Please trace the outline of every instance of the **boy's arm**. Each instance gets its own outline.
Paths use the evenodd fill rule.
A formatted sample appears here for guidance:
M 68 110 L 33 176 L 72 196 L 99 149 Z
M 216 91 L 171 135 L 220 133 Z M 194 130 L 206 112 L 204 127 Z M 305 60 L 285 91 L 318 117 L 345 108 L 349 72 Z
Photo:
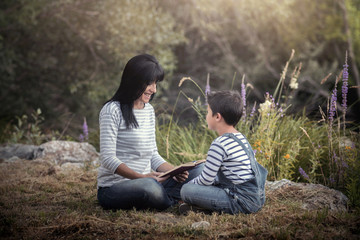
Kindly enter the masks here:
M 218 172 L 223 162 L 223 160 L 226 154 L 224 149 L 222 145 L 218 142 L 214 141 L 211 145 L 209 150 L 208 153 L 204 168 L 202 172 L 198 177 L 194 178 L 191 182 L 195 184 L 204 185 L 212 185 L 214 182 Z

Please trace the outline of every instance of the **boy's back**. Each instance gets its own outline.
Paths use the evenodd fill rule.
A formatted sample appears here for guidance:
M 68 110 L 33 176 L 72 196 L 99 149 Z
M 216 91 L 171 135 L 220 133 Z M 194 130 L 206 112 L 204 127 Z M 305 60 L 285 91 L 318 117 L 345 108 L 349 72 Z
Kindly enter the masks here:
M 216 178 L 218 171 L 222 171 L 223 174 L 234 184 L 240 184 L 245 182 L 255 177 L 251 168 L 249 156 L 245 152 L 239 144 L 233 139 L 229 137 L 225 136 L 220 136 L 213 141 L 208 152 L 207 162 L 201 175 L 194 179 L 193 183 L 201 185 L 209 185 L 213 184 Z M 240 133 L 235 133 L 234 135 L 245 144 L 246 147 L 248 147 L 248 142 L 246 138 Z

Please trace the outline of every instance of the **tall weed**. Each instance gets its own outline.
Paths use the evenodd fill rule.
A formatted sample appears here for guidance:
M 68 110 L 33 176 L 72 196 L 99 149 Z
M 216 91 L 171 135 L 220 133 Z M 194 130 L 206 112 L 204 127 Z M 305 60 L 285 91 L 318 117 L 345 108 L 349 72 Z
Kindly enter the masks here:
M 298 85 L 297 81 L 302 67 L 301 63 L 289 74 L 287 73 L 294 55 L 293 51 L 283 71 L 273 95 L 266 93 L 264 102 L 256 109 L 256 102 L 253 106 L 252 110 L 246 109 L 242 118 L 236 128 L 246 136 L 251 144 L 258 162 L 269 170 L 268 180 L 278 180 L 284 178 L 291 180 L 318 183 L 337 188 L 346 192 L 353 206 L 360 207 L 360 145 L 359 133 L 347 128 L 345 123 L 347 106 L 343 106 L 346 102 L 347 82 L 342 85 L 342 114 L 338 115 L 338 107 L 337 90 L 333 91 L 329 100 L 330 104 L 327 111 L 320 109 L 322 117 L 319 121 L 311 120 L 304 115 L 291 115 L 286 113 L 287 109 L 291 108 L 291 101 L 294 97 Z M 181 128 L 173 119 L 173 115 L 171 115 L 169 124 L 157 125 L 157 137 L 159 150 L 161 154 L 166 156 L 169 161 L 175 164 L 205 157 L 212 140 L 216 137 L 216 133 L 207 129 L 205 120 L 206 108 L 206 95 L 210 90 L 208 74 L 207 86 L 204 93 L 196 82 L 189 78 L 184 78 L 180 81 L 179 88 L 184 80 L 191 80 L 200 90 L 201 94 L 205 100 L 203 104 L 200 97 L 195 101 L 189 98 L 183 90 L 179 91 L 178 97 L 183 96 L 187 98 L 192 107 L 197 113 L 199 119 L 198 123 Z M 245 98 L 246 90 L 243 76 L 241 87 L 241 95 Z M 335 88 L 340 83 L 341 77 L 348 69 L 344 69 L 336 79 Z M 244 98 L 244 105 L 249 106 Z M 355 126 L 357 132 L 359 126 Z

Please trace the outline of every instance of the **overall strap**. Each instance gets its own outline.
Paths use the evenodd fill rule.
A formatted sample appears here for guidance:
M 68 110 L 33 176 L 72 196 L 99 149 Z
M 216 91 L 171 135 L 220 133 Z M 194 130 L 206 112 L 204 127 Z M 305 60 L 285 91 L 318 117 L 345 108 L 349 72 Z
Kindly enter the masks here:
M 226 136 L 231 138 L 237 142 L 238 142 L 241 147 L 242 147 L 245 152 L 249 157 L 252 162 L 254 159 L 254 153 L 250 145 L 250 143 L 248 143 L 249 148 L 246 147 L 245 144 L 232 133 L 226 133 L 222 136 Z M 250 151 L 249 149 L 250 147 Z
M 251 147 L 250 143 L 248 143 L 248 146 L 250 147 L 246 147 L 245 144 L 232 133 L 226 133 L 222 136 L 226 136 L 231 138 L 237 142 L 239 143 L 239 144 L 243 149 L 248 156 L 250 160 L 250 164 L 255 176 L 259 175 L 258 163 L 256 162 L 254 153 Z

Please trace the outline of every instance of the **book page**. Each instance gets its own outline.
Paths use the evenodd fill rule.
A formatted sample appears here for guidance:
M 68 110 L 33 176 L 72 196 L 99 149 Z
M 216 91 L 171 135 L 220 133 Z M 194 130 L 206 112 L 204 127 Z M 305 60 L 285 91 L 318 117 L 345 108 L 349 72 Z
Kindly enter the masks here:
M 170 177 L 175 176 L 183 172 L 193 168 L 197 165 L 202 163 L 206 161 L 207 160 L 197 160 L 199 161 L 190 162 L 182 164 L 166 172 L 165 172 L 158 177 L 164 177 L 170 175 Z

